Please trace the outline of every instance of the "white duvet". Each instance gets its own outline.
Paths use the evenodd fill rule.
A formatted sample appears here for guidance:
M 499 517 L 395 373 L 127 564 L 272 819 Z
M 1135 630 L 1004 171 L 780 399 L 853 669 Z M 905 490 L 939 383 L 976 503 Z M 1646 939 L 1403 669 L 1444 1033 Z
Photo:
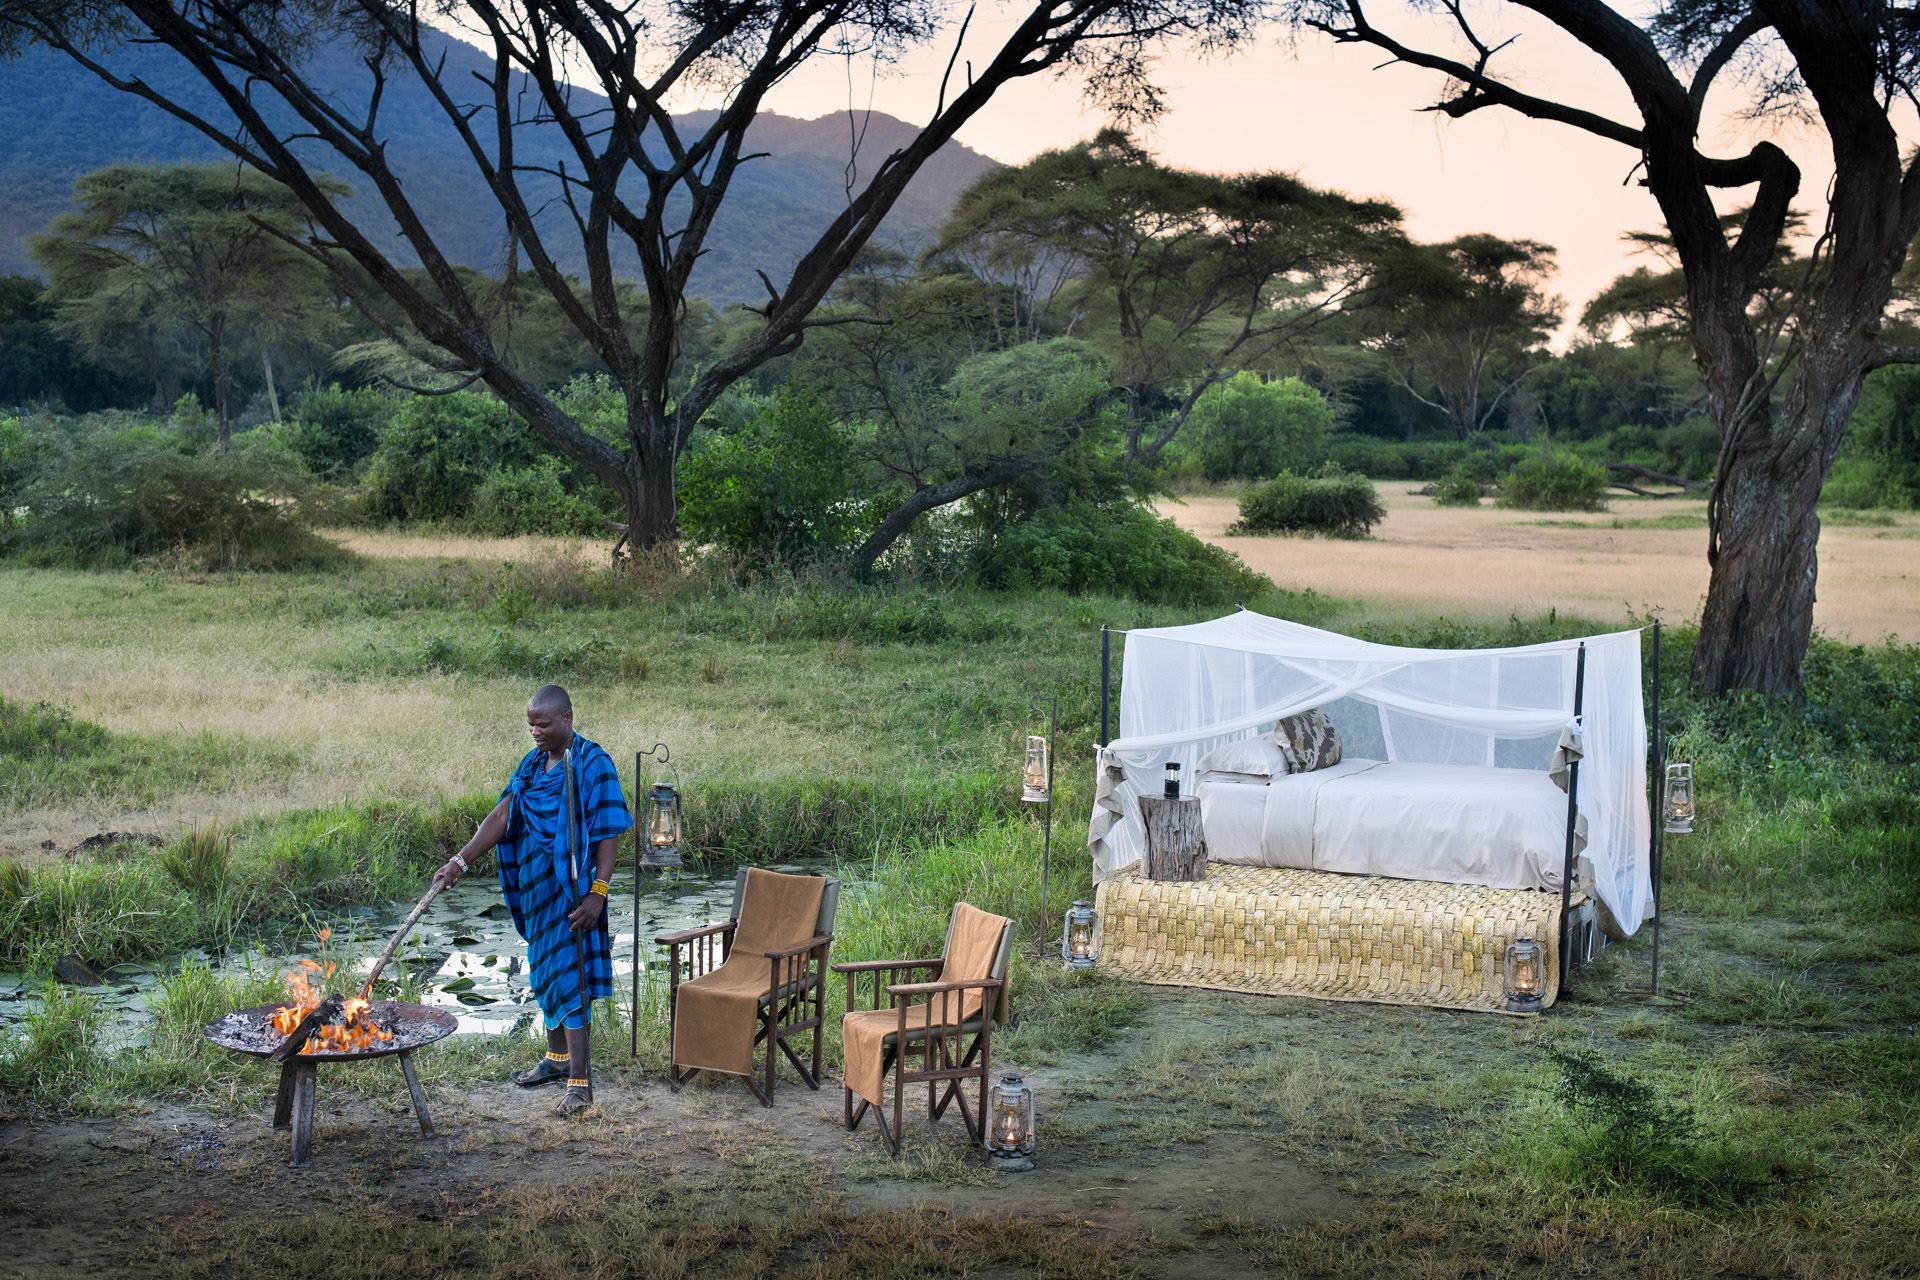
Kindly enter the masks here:
M 1565 852 L 1566 797 L 1542 771 L 1385 762 L 1355 759 L 1312 773 L 1278 775 L 1265 786 L 1203 779 L 1197 787 L 1209 859 L 1221 862 L 1517 888 L 1560 891 Z

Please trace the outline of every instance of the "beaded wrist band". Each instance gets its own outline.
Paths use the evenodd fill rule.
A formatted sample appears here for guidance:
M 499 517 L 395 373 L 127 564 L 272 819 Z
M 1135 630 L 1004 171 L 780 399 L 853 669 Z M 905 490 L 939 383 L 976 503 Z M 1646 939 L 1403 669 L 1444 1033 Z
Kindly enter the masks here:
M 469 864 L 464 857 L 457 853 L 451 859 L 459 865 L 463 873 L 469 870 Z
M 599 895 L 604 898 L 609 895 L 610 885 L 608 881 L 601 879 L 594 879 L 588 892 Z

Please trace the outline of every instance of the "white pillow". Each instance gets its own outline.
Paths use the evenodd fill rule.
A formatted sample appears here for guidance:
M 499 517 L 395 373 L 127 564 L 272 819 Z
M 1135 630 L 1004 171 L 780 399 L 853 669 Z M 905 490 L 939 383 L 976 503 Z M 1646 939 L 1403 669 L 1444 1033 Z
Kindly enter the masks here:
M 1196 775 L 1206 772 L 1251 775 L 1260 778 L 1286 774 L 1289 770 L 1287 757 L 1268 736 L 1237 740 L 1220 746 L 1202 756 L 1195 766 Z
M 1253 774 L 1225 771 L 1196 770 L 1197 783 L 1226 783 L 1264 787 L 1270 785 L 1271 779 L 1267 774 Z

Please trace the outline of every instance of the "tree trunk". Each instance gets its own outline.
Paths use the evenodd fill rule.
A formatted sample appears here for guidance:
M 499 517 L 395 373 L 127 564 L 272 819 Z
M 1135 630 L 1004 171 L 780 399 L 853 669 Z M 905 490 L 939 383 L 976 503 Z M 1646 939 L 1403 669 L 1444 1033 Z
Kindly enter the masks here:
M 224 454 L 229 452 L 231 431 L 229 411 L 230 375 L 224 343 L 224 321 L 216 320 L 208 329 L 217 413 L 217 452 Z
M 1722 448 L 1713 568 L 1699 636 L 1692 657 L 1692 678 L 1711 697 L 1742 689 L 1776 695 L 1796 694 L 1812 630 L 1820 525 L 1815 506 L 1858 400 L 1866 370 L 1863 351 L 1852 343 L 1803 352 L 1789 396 L 1749 446 L 1735 433 Z
M 648 466 L 645 462 L 655 451 L 635 448 L 628 453 L 612 485 L 621 498 L 625 512 L 628 547 L 634 551 L 650 550 L 678 539 L 674 464 L 669 446 L 660 450 L 668 455 L 660 465 Z
M 262 355 L 266 387 L 273 419 L 276 424 L 283 422 L 280 404 L 278 400 L 270 354 L 263 344 Z
M 1201 821 L 1201 807 L 1198 799 L 1190 796 L 1174 800 L 1156 796 L 1139 796 L 1138 802 L 1142 815 L 1145 834 L 1142 868 L 1146 880 L 1188 882 L 1205 879 L 1207 852 Z

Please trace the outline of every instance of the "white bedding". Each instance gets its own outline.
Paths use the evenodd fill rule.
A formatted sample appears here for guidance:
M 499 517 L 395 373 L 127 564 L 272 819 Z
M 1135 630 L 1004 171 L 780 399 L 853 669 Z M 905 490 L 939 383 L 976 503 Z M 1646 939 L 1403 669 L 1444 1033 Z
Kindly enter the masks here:
M 1203 780 L 1198 788 L 1209 858 L 1220 862 L 1298 868 L 1500 887 L 1559 891 L 1565 851 L 1566 797 L 1541 771 L 1354 760 L 1319 771 L 1274 777 L 1267 786 Z

